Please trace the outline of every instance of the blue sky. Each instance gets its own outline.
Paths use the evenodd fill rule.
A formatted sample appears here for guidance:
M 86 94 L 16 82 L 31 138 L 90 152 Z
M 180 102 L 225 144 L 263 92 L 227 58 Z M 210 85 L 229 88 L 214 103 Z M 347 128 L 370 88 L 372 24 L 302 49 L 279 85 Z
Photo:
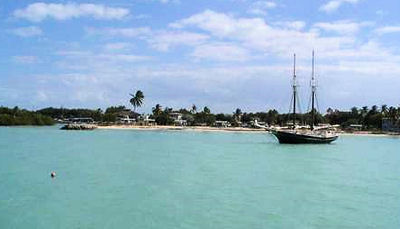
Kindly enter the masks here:
M 375 1 L 370 0 L 263 1 L 241 0 L 208 0 L 188 1 L 182 0 L 48 1 L 44 2 L 3 0 L 0 6 L 1 47 L 0 60 L 0 105 L 37 109 L 49 106 L 103 108 L 116 104 L 128 105 L 129 93 L 141 88 L 146 97 L 142 112 L 149 112 L 155 104 L 180 108 L 195 104 L 199 107 L 208 106 L 215 112 L 231 112 L 238 107 L 245 111 L 262 111 L 273 107 L 284 113 L 289 110 L 293 53 L 297 53 L 301 106 L 303 111 L 307 110 L 309 98 L 309 83 L 311 71 L 311 51 L 316 50 L 316 70 L 319 88 L 318 94 L 320 111 L 325 111 L 328 107 L 347 109 L 354 105 L 358 106 L 378 104 L 398 105 L 400 96 L 400 44 L 400 2 L 396 0 Z

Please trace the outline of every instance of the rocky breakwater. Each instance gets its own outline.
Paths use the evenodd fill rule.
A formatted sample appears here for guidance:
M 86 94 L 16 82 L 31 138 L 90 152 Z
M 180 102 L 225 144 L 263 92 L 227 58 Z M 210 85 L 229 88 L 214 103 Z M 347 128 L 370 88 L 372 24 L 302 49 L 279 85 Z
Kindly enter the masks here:
M 67 124 L 60 128 L 63 130 L 93 130 L 97 128 L 97 126 L 92 124 Z

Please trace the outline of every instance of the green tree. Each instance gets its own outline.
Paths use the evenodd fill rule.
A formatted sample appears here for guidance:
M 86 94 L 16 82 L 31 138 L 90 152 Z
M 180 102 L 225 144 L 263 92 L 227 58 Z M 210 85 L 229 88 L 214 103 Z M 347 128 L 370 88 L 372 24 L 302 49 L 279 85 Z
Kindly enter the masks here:
M 144 95 L 142 91 L 138 90 L 135 94 L 130 94 L 131 97 L 130 102 L 134 108 L 134 110 L 135 112 L 137 107 L 141 107 L 143 104 L 144 99 Z
M 375 114 L 378 113 L 378 106 L 377 105 L 373 105 L 370 111 L 371 114 Z
M 359 112 L 357 107 L 352 107 L 351 109 L 351 113 L 353 118 L 358 118 Z
M 392 107 L 389 107 L 388 115 L 389 117 L 392 121 L 396 120 L 398 116 L 397 113 L 398 115 L 398 111 L 395 107 L 391 106 Z
M 220 113 L 215 116 L 216 118 L 216 120 L 221 121 L 228 121 L 230 122 L 232 118 L 232 115 L 228 115 L 221 113 Z
M 237 108 L 233 114 L 236 127 L 237 126 L 237 124 L 238 126 L 241 121 L 242 117 L 242 113 L 241 109 Z
M 163 113 L 162 108 L 163 107 L 159 104 L 156 104 L 156 106 L 152 108 L 153 115 L 156 117 L 160 115 L 161 115 L 162 111 Z
M 237 108 L 234 113 L 235 116 L 241 116 L 242 114 L 242 112 L 240 108 Z
M 191 109 L 191 113 L 195 114 L 196 112 L 197 114 L 197 106 L 194 104 L 193 104 Z
M 268 123 L 268 125 L 270 125 L 278 123 L 278 118 L 279 114 L 277 110 L 273 109 L 270 109 L 267 113 L 266 117 L 265 117 L 264 121 Z
M 50 117 L 42 114 L 38 112 L 30 111 L 23 109 L 19 109 L 17 106 L 12 109 L 5 107 L 0 107 L 0 126 L 22 125 L 52 125 L 54 124 L 54 120 Z
M 106 123 L 111 122 L 115 122 L 117 118 L 116 114 L 114 113 L 106 113 L 103 117 L 103 122 L 108 122 Z
M 384 105 L 381 105 L 381 112 L 384 117 L 386 117 L 388 112 L 388 108 L 386 104 L 382 104 Z
M 161 110 L 161 106 L 157 107 L 157 105 L 154 110 L 154 113 L 158 115 L 156 116 L 155 117 L 156 123 L 159 125 L 172 125 L 174 123 L 172 117 L 171 119 L 170 113 L 171 113 L 173 109 L 171 108 L 166 107 L 164 110 L 164 111 L 158 111 L 159 108 Z
M 108 107 L 105 112 L 105 114 L 112 113 L 118 113 L 123 111 L 127 109 L 126 108 L 125 106 L 110 106 L 112 107 Z
M 368 106 L 363 106 L 360 113 L 363 115 L 361 116 L 365 116 L 368 112 Z

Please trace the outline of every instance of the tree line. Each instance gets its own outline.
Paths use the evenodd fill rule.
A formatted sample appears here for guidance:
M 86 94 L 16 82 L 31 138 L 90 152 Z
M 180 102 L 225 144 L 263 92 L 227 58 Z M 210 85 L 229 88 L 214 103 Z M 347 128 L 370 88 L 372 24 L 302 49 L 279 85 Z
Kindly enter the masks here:
M 39 126 L 46 125 L 53 125 L 54 121 L 51 117 L 44 115 L 39 112 L 24 110 L 26 109 L 21 109 L 16 106 L 15 108 L 0 107 L 0 126 L 4 126 L 25 125 L 35 125 Z
M 399 121 L 400 115 L 400 107 L 396 107 L 392 106 L 382 105 L 379 108 L 377 105 L 373 105 L 370 109 L 368 106 L 363 106 L 362 108 L 352 107 L 350 111 L 344 111 L 334 110 L 328 107 L 327 114 L 324 116 L 328 122 L 332 123 L 339 124 L 343 127 L 347 127 L 353 124 L 363 125 L 363 129 L 369 130 L 370 129 L 382 129 L 382 119 L 389 119 L 394 123 Z
M 274 109 L 263 112 L 243 112 L 238 108 L 231 113 L 212 113 L 210 108 L 206 106 L 198 110 L 197 105 L 192 105 L 191 108 L 186 108 L 174 109 L 170 107 L 164 107 L 157 103 L 153 108 L 149 118 L 155 119 L 157 125 L 174 125 L 174 120 L 171 114 L 178 113 L 181 115 L 183 120 L 186 120 L 188 125 L 206 125 L 211 126 L 217 121 L 227 121 L 233 126 L 239 126 L 252 121 L 264 122 L 269 125 L 277 125 L 284 126 L 292 123 L 293 117 L 292 113 L 280 113 Z M 379 108 L 375 105 L 370 108 L 365 106 L 361 108 L 354 107 L 349 111 L 334 110 L 329 108 L 324 115 L 316 111 L 315 120 L 315 124 L 328 123 L 334 125 L 340 125 L 343 129 L 355 124 L 362 125 L 364 130 L 377 130 L 381 129 L 382 121 L 385 117 L 394 121 L 400 119 L 400 107 L 388 107 L 384 104 Z M 99 122 L 115 122 L 121 113 L 127 114 L 128 107 L 122 106 L 112 106 L 103 111 L 100 109 L 77 109 L 55 108 L 47 108 L 37 111 L 37 113 L 57 119 L 62 118 L 85 117 L 90 117 Z M 298 124 L 311 124 L 311 112 L 308 113 L 296 114 L 296 119 Z M 134 118 L 138 118 L 139 114 L 135 112 L 129 112 L 130 116 Z
M 89 117 L 98 122 L 104 122 L 109 123 L 116 122 L 120 116 L 129 116 L 137 119 L 141 116 L 135 111 L 144 104 L 144 93 L 139 90 L 134 93 L 130 94 L 129 102 L 133 107 L 133 111 L 122 105 L 109 107 L 104 111 L 101 109 L 78 109 L 56 108 L 51 107 L 42 109 L 35 112 L 33 111 L 22 110 L 17 107 L 11 108 L 0 107 L 0 125 L 50 125 L 54 123 L 53 119 L 64 119 L 82 117 Z M 199 110 L 194 104 L 189 108 L 174 109 L 170 107 L 164 107 L 157 103 L 153 108 L 149 118 L 155 119 L 155 122 L 159 125 L 170 125 L 174 124 L 173 114 L 179 113 L 181 117 L 189 125 L 206 125 L 211 126 L 217 121 L 227 121 L 233 126 L 240 126 L 254 121 L 263 122 L 268 125 L 277 125 L 284 126 L 292 123 L 293 117 L 292 113 L 280 113 L 274 109 L 263 112 L 243 112 L 238 108 L 231 113 L 212 113 L 210 108 L 206 106 Z M 316 124 L 327 123 L 334 125 L 340 125 L 343 129 L 353 125 L 362 125 L 363 130 L 380 130 L 382 126 L 382 119 L 387 118 L 394 122 L 399 120 L 400 116 L 400 107 L 396 107 L 384 105 L 380 106 L 374 105 L 370 108 L 366 106 L 360 108 L 354 107 L 347 111 L 334 110 L 329 107 L 324 115 L 316 111 L 314 119 Z M 296 115 L 297 124 L 310 124 L 312 119 L 311 112 Z
M 164 107 L 157 103 L 153 108 L 149 118 L 155 119 L 157 125 L 170 125 L 174 124 L 173 113 L 179 113 L 188 125 L 212 125 L 217 121 L 227 121 L 233 126 L 238 126 L 256 120 L 260 122 L 264 122 L 269 125 L 278 125 L 283 126 L 291 123 L 293 119 L 293 115 L 289 113 L 279 113 L 276 109 L 271 109 L 265 112 L 243 112 L 239 108 L 230 113 L 212 113 L 210 108 L 206 106 L 199 110 L 195 104 L 189 108 L 174 109 L 170 107 Z M 120 114 L 126 114 L 134 118 L 139 118 L 139 114 L 129 110 L 126 106 L 110 106 L 104 111 L 101 109 L 80 109 L 56 108 L 50 107 L 34 111 L 30 111 L 16 107 L 12 108 L 0 107 L 0 125 L 53 125 L 55 119 L 64 119 L 80 117 L 89 117 L 98 122 L 115 122 Z M 315 120 L 315 124 L 324 123 L 328 123 L 334 125 L 339 125 L 344 128 L 354 124 L 362 125 L 364 130 L 377 130 L 381 129 L 382 121 L 385 118 L 395 121 L 400 119 L 400 107 L 389 107 L 385 105 L 379 106 L 375 105 L 370 108 L 365 106 L 361 108 L 354 107 L 349 111 L 334 110 L 329 108 L 324 115 L 316 111 Z M 307 124 L 311 123 L 311 112 L 301 114 L 296 114 L 296 119 L 299 124 Z

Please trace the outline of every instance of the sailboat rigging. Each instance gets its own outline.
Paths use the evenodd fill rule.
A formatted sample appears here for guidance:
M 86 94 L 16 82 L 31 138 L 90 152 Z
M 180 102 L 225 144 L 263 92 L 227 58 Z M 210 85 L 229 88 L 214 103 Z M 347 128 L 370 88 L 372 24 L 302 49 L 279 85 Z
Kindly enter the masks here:
M 301 128 L 296 127 L 296 100 L 297 96 L 296 67 L 296 56 L 294 53 L 293 78 L 292 86 L 293 92 L 293 124 L 292 128 L 278 128 L 270 129 L 271 133 L 276 136 L 280 143 L 311 143 L 315 144 L 326 143 L 330 143 L 334 141 L 338 138 L 338 134 L 335 131 L 331 126 L 319 127 L 315 127 L 315 109 L 316 89 L 317 87 L 315 77 L 315 61 L 314 50 L 312 53 L 312 65 L 311 88 L 311 121 L 309 129 Z

